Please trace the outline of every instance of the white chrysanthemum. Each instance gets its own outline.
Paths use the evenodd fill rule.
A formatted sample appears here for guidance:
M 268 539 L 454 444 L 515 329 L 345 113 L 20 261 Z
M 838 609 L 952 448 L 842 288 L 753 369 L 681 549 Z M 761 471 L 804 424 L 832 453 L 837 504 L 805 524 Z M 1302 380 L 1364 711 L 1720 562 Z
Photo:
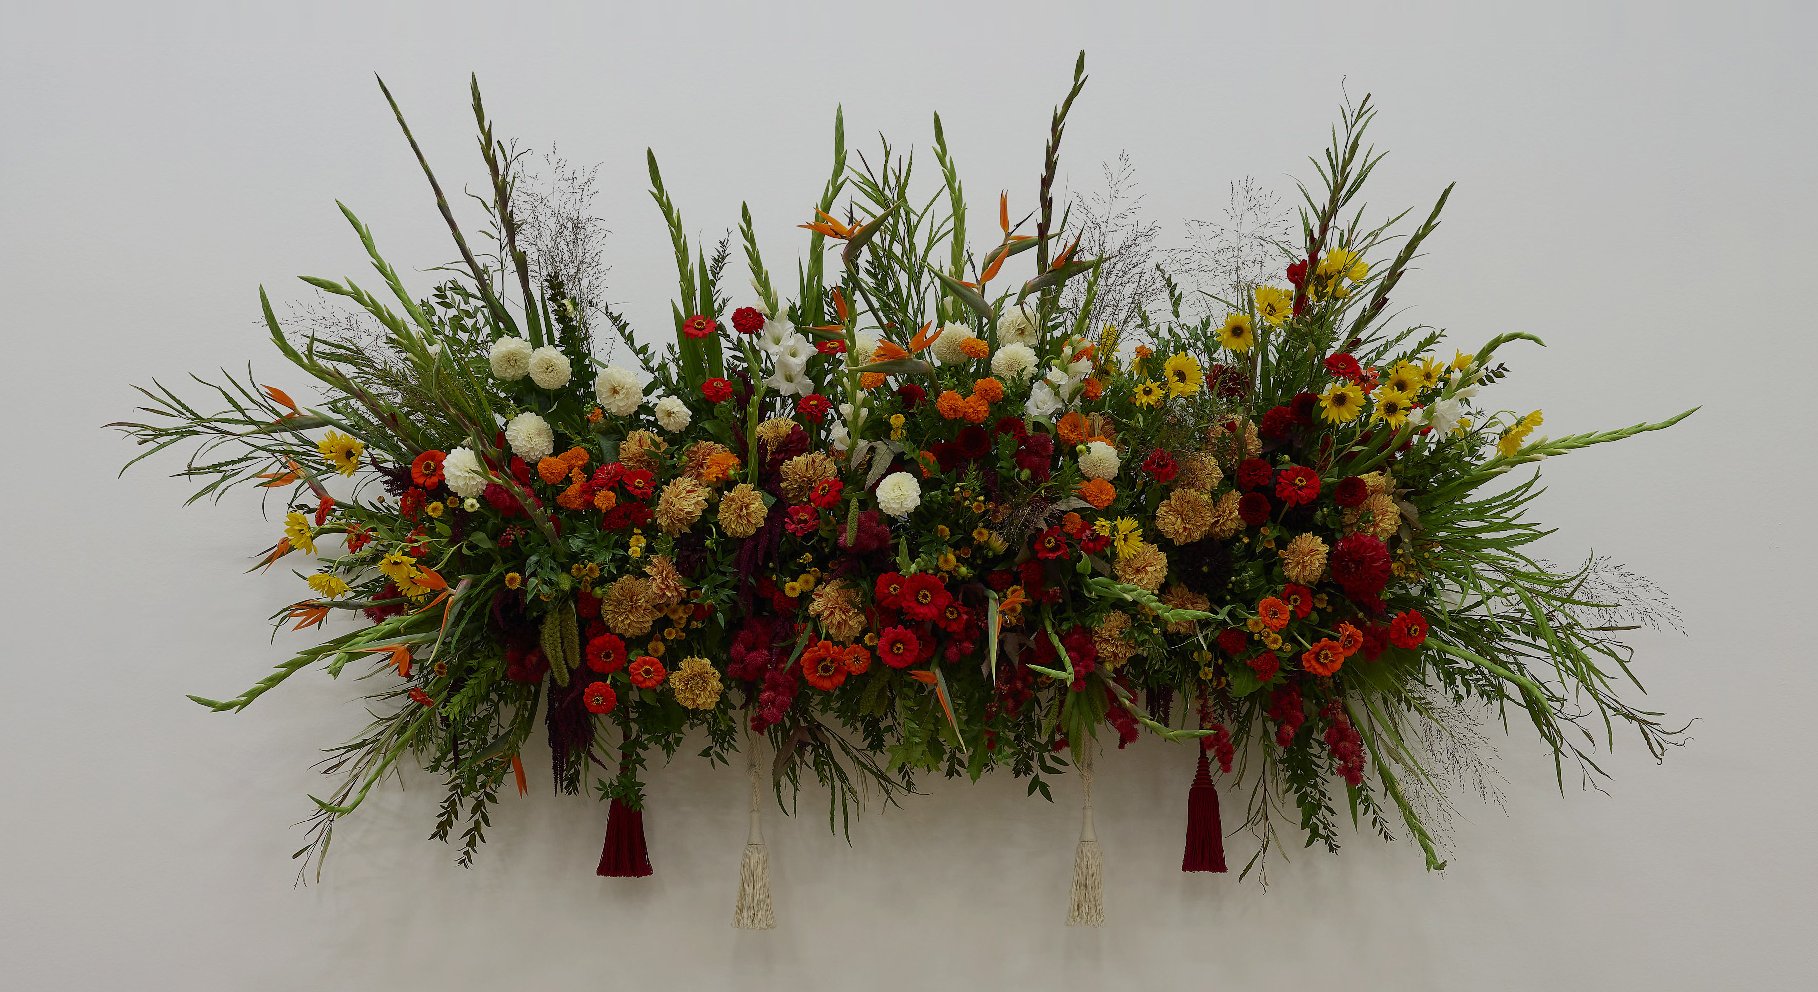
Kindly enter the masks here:
M 1051 419 L 1061 410 L 1064 404 L 1062 398 L 1047 381 L 1038 381 L 1032 388 L 1025 406 L 1026 415 L 1037 418 Z
M 547 422 L 538 414 L 526 411 L 515 416 L 506 423 L 504 431 L 508 443 L 513 453 L 529 462 L 533 463 L 553 453 L 554 445 L 553 431 Z
M 879 508 L 888 515 L 900 518 L 905 517 L 918 506 L 921 500 L 920 486 L 914 476 L 906 472 L 896 472 L 884 477 L 877 486 L 876 493 Z
M 798 335 L 795 327 L 785 318 L 773 316 L 766 320 L 758 335 L 759 346 L 768 351 L 772 351 L 789 338 Z
M 442 466 L 445 485 L 458 496 L 470 499 L 479 496 L 485 489 L 490 479 L 477 455 L 470 448 L 458 447 L 447 453 Z
M 655 418 L 664 430 L 674 433 L 684 430 L 691 422 L 692 414 L 682 401 L 672 396 L 663 396 L 655 405 L 654 410 Z
M 784 396 L 804 396 L 814 391 L 814 384 L 807 376 L 804 370 L 798 367 L 791 367 L 779 362 L 772 375 L 763 380 L 765 387 Z
M 497 379 L 508 382 L 520 380 L 529 374 L 533 350 L 531 344 L 522 338 L 514 336 L 507 336 L 499 339 L 492 344 L 489 354 L 489 361 L 492 373 Z
M 1012 306 L 1000 316 L 997 331 L 1000 347 L 1006 345 L 1021 345 L 1033 348 L 1040 340 L 1040 329 L 1033 317 L 1024 307 Z
M 1120 468 L 1120 461 L 1116 451 L 1112 446 L 1102 441 L 1094 441 L 1085 445 L 1086 449 L 1078 458 L 1079 466 L 1083 475 L 1090 479 L 1110 480 L 1116 477 Z
M 569 359 L 557 348 L 550 345 L 535 349 L 530 355 L 528 362 L 528 374 L 538 387 L 545 389 L 559 389 L 570 381 L 572 371 Z
M 625 417 L 635 413 L 643 401 L 642 385 L 634 373 L 616 366 L 608 366 L 598 374 L 595 384 L 596 397 L 602 408 L 612 416 Z
M 968 340 L 975 339 L 976 335 L 970 327 L 962 323 L 944 325 L 931 347 L 934 356 L 943 365 L 961 364 L 971 360 L 964 352 L 963 347 Z
M 1002 379 L 1013 380 L 1031 373 L 1036 366 L 1036 355 L 1029 346 L 1022 344 L 1010 344 L 1000 347 L 991 359 L 991 368 L 994 375 Z

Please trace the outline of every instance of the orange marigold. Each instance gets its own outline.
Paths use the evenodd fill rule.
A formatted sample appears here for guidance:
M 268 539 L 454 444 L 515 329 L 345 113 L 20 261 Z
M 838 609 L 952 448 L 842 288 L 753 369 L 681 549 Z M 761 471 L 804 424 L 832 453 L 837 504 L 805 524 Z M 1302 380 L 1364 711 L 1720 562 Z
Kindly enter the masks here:
M 564 458 L 551 456 L 540 459 L 537 463 L 537 473 L 544 483 L 551 485 L 559 484 L 570 473 L 570 466 Z
M 1258 617 L 1271 631 L 1279 631 L 1287 625 L 1292 615 L 1292 608 L 1284 601 L 1275 597 L 1265 597 L 1258 605 Z
M 1105 388 L 1104 382 L 1096 377 L 1088 377 L 1083 384 L 1083 397 L 1089 401 L 1095 401 L 1101 398 Z
M 593 506 L 600 511 L 607 511 L 613 509 L 617 503 L 616 494 L 609 489 L 596 492 L 593 498 Z
M 936 410 L 944 419 L 955 420 L 965 418 L 965 399 L 956 390 L 946 390 L 941 393 L 936 401 Z
M 588 450 L 576 445 L 557 457 L 568 463 L 571 468 L 578 469 L 585 467 L 589 463 L 590 457 Z
M 1056 423 L 1056 432 L 1060 442 L 1069 447 L 1075 447 L 1086 442 L 1089 431 L 1089 425 L 1085 416 L 1077 411 L 1069 411 Z
M 559 494 L 556 501 L 559 506 L 567 510 L 578 511 L 585 509 L 589 505 L 585 486 L 579 483 L 572 483 Z
M 860 387 L 867 390 L 873 390 L 884 384 L 886 380 L 885 374 L 877 372 L 865 372 L 860 375 Z
M 983 397 L 987 403 L 995 404 L 1002 401 L 1004 394 L 1004 389 L 1000 381 L 993 377 L 983 377 L 975 382 L 972 389 L 973 395 Z
M 982 339 L 975 337 L 966 337 L 959 345 L 960 351 L 968 358 L 976 360 L 986 358 L 989 354 L 989 345 Z
M 1103 510 L 1115 500 L 1117 494 L 1114 486 L 1106 480 L 1100 479 L 1092 479 L 1082 484 L 1077 491 L 1079 496 L 1096 509 Z
M 710 484 L 718 484 L 729 480 L 740 466 L 741 461 L 737 455 L 727 451 L 711 454 L 701 472 L 701 481 Z
M 990 403 L 983 396 L 975 394 L 962 402 L 962 414 L 967 421 L 974 424 L 983 424 L 990 416 Z

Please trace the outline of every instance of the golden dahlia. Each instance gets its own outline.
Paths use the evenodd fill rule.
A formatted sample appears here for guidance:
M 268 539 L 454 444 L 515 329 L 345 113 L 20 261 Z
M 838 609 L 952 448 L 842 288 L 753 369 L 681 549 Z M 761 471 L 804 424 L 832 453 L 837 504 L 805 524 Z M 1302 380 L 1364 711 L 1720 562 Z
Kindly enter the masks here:
M 839 465 L 829 456 L 819 450 L 791 457 L 781 465 L 781 484 L 785 497 L 795 504 L 806 503 L 815 484 L 823 480 L 837 478 Z
M 706 472 L 709 462 L 715 455 L 730 452 L 725 446 L 715 441 L 703 440 L 689 445 L 684 451 L 682 461 L 682 473 L 708 484 L 715 481 L 706 477 Z
M 678 669 L 669 674 L 667 681 L 678 702 L 686 708 L 692 710 L 711 710 L 717 705 L 723 692 L 723 683 L 720 673 L 707 659 L 697 656 L 683 659 Z
M 1170 609 L 1181 610 L 1206 611 L 1211 604 L 1208 598 L 1189 589 L 1181 583 L 1175 582 L 1158 599 Z M 1166 629 L 1169 634 L 1190 634 L 1196 630 L 1198 622 L 1187 620 L 1170 623 Z
M 1244 525 L 1239 512 L 1241 497 L 1237 491 L 1227 491 L 1218 498 L 1212 510 L 1208 533 L 1213 537 L 1220 539 L 1228 539 L 1243 529 Z
M 1222 481 L 1224 474 L 1216 459 L 1210 452 L 1201 451 L 1186 454 L 1177 459 L 1178 471 L 1175 481 L 1176 488 L 1190 489 L 1208 493 Z
M 833 580 L 816 586 L 807 611 L 818 620 L 823 631 L 829 639 L 847 644 L 863 636 L 868 626 L 856 588 L 844 580 Z
M 1209 431 L 1208 440 L 1210 449 L 1225 469 L 1232 471 L 1241 460 L 1259 455 L 1261 448 L 1257 427 L 1245 417 L 1234 417 L 1214 425 Z
M 619 452 L 619 461 L 628 468 L 649 470 L 655 472 L 660 466 L 658 455 L 666 449 L 666 443 L 653 432 L 646 430 L 634 430 L 627 435 L 620 445 Z
M 601 618 L 612 632 L 627 637 L 642 636 L 650 631 L 658 614 L 650 600 L 650 584 L 648 580 L 633 576 L 624 576 L 607 585 L 601 600 Z
M 676 535 L 686 532 L 700 519 L 707 505 L 711 492 L 707 487 L 687 476 L 679 476 L 665 485 L 654 508 L 654 519 L 665 534 Z
M 1168 566 L 1167 557 L 1157 546 L 1138 539 L 1118 557 L 1115 570 L 1119 580 L 1151 592 L 1158 590 L 1166 577 Z
M 718 514 L 720 526 L 733 538 L 748 538 L 764 524 L 768 511 L 761 494 L 749 483 L 741 483 L 721 496 Z
M 797 426 L 793 419 L 786 417 L 773 417 L 761 423 L 757 429 L 757 437 L 766 451 L 775 448 L 788 438 Z
M 644 571 L 650 583 L 650 598 L 653 606 L 672 607 L 684 600 L 687 593 L 687 584 L 668 555 L 655 555 L 648 561 Z
M 1123 664 L 1139 653 L 1138 648 L 1130 636 L 1131 616 L 1122 612 L 1112 612 L 1103 617 L 1093 631 L 1093 641 L 1100 661 L 1109 669 L 1114 669 Z
M 1289 581 L 1308 586 L 1315 584 L 1324 574 L 1327 562 L 1328 548 L 1322 539 L 1310 533 L 1303 533 L 1294 537 L 1281 552 L 1285 576 Z
M 1214 503 L 1210 497 L 1198 490 L 1177 488 L 1156 508 L 1155 521 L 1158 532 L 1177 544 L 1189 544 L 1201 539 L 1208 533 L 1213 521 Z

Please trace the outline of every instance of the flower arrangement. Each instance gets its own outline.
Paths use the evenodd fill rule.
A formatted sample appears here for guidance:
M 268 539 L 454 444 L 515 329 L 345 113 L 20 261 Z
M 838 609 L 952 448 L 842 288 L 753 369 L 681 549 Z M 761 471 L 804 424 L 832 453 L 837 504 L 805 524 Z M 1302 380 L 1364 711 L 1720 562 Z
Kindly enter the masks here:
M 772 920 L 757 812 L 765 790 L 790 809 L 810 778 L 827 790 L 829 823 L 844 826 L 865 791 L 893 803 L 923 775 L 1010 773 L 1047 798 L 1051 776 L 1076 765 L 1088 787 L 1072 922 L 1101 920 L 1089 790 L 1096 740 L 1126 745 L 1146 730 L 1196 748 L 1184 871 L 1225 871 L 1214 770 L 1249 789 L 1243 825 L 1270 851 L 1283 810 L 1313 844 L 1337 850 L 1340 816 L 1419 844 L 1429 868 L 1443 867 L 1430 818 L 1445 808 L 1442 764 L 1479 761 L 1471 728 L 1484 711 L 1520 710 L 1558 759 L 1598 775 L 1589 750 L 1627 725 L 1658 757 L 1674 733 L 1617 694 L 1631 660 L 1610 612 L 1635 607 L 1599 559 L 1561 570 L 1532 556 L 1537 477 L 1509 475 L 1548 457 L 1670 426 L 1688 414 L 1614 431 L 1543 437 L 1541 413 L 1498 411 L 1488 399 L 1506 346 L 1538 338 L 1505 333 L 1468 352 L 1442 349 L 1440 332 L 1394 327 L 1389 302 L 1435 229 L 1450 188 L 1412 230 L 1357 220 L 1357 193 L 1381 158 L 1364 144 L 1370 101 L 1346 108 L 1271 278 L 1240 282 L 1197 315 L 1164 273 L 1167 306 L 1119 328 L 1094 322 L 1094 301 L 1115 288 L 1106 256 L 1088 257 L 1052 194 L 1066 115 L 1085 83 L 1083 55 L 1053 120 L 1037 196 L 1021 217 L 1007 192 L 979 224 L 935 117 L 933 194 L 920 190 L 902 152 L 852 160 L 836 117 L 833 170 L 808 221 L 805 259 L 786 297 L 746 210 L 737 237 L 751 290 L 734 287 L 732 245 L 696 246 L 650 157 L 651 192 L 668 225 L 679 278 L 672 343 L 654 351 L 553 252 L 530 247 L 517 155 L 495 136 L 476 83 L 472 98 L 486 169 L 487 238 L 466 235 L 399 111 L 461 260 L 426 296 L 410 290 L 347 208 L 381 285 L 312 278 L 308 284 L 351 303 L 358 328 L 297 336 L 260 293 L 272 344 L 321 396 L 311 404 L 248 377 L 206 383 L 224 406 L 212 413 L 154 385 L 144 422 L 115 425 L 149 451 L 196 445 L 181 475 L 203 481 L 198 499 L 248 484 L 285 497 L 284 525 L 259 565 L 293 567 L 309 591 L 276 621 L 325 635 L 238 696 L 199 704 L 236 712 L 305 667 L 371 678 L 372 725 L 332 751 L 304 855 L 325 855 L 333 827 L 404 761 L 415 761 L 447 789 L 433 833 L 470 863 L 504 785 L 529 788 L 522 756 L 533 733 L 546 737 L 556 789 L 610 801 L 601 875 L 649 875 L 643 781 L 696 734 L 710 762 L 747 758 L 753 805 L 738 924 L 764 927 Z M 609 335 L 621 360 L 596 355 Z

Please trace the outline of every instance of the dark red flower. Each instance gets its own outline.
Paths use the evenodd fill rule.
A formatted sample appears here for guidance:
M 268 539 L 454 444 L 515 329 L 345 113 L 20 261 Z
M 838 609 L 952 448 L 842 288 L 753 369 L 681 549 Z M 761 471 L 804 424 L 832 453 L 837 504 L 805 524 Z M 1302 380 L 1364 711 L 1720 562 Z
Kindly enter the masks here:
M 1286 270 L 1286 275 L 1290 283 L 1298 287 L 1304 285 L 1311 265 L 1317 261 L 1317 254 L 1315 253 L 1308 259 L 1302 259 L 1290 264 Z
M 901 611 L 912 619 L 924 621 L 934 620 L 951 600 L 951 595 L 939 578 L 929 573 L 917 573 L 907 577 L 901 604 Z
M 1290 406 L 1295 420 L 1303 426 L 1312 424 L 1319 397 L 1315 394 L 1310 392 L 1302 392 L 1295 395 L 1292 400 Z
M 1264 652 L 1244 662 L 1252 671 L 1260 683 L 1267 683 L 1273 680 L 1280 670 L 1281 665 L 1277 656 L 1270 652 Z
M 697 314 L 689 317 L 683 322 L 682 329 L 686 336 L 693 339 L 705 338 L 713 333 L 716 326 L 713 320 L 703 315 Z
M 1391 565 L 1390 557 L 1382 541 L 1369 533 L 1355 533 L 1339 539 L 1332 551 L 1329 561 L 1331 576 L 1352 599 L 1373 601 L 1382 590 L 1390 577 Z
M 597 681 L 588 685 L 583 691 L 583 705 L 591 713 L 598 715 L 610 714 L 617 706 L 616 692 L 605 682 Z
M 648 500 L 654 493 L 654 475 L 650 470 L 641 468 L 625 469 L 622 476 L 622 483 L 627 493 L 640 500 Z
M 444 477 L 443 472 L 444 452 L 437 450 L 429 450 L 421 453 L 412 461 L 410 469 L 412 480 L 415 484 L 427 490 L 432 490 L 442 484 Z
M 1259 458 L 1248 458 L 1239 463 L 1236 473 L 1236 481 L 1239 488 L 1246 491 L 1264 489 L 1268 488 L 1274 481 L 1274 470 L 1267 461 Z
M 1285 585 L 1280 598 L 1292 607 L 1297 617 L 1304 619 L 1308 616 L 1313 607 L 1313 595 L 1312 590 L 1299 584 L 1290 583 Z
M 1084 554 L 1098 554 L 1110 545 L 1111 538 L 1107 535 L 1101 534 L 1095 531 L 1090 531 L 1079 539 L 1080 549 Z
M 1363 374 L 1361 365 L 1356 358 L 1348 353 L 1341 352 L 1330 356 L 1325 360 L 1324 365 L 1327 371 L 1333 375 L 1350 382 L 1357 382 Z
M 406 520 L 415 520 L 426 504 L 426 494 L 422 489 L 414 488 L 408 489 L 399 499 L 399 513 Z
M 701 389 L 703 396 L 708 402 L 716 404 L 728 401 L 733 397 L 732 383 L 727 378 L 713 377 L 705 380 L 702 384 Z
M 883 631 L 879 638 L 877 649 L 878 657 L 888 666 L 898 669 L 906 668 L 916 663 L 919 658 L 921 646 L 914 632 L 902 626 L 893 626 Z
M 1291 466 L 1281 471 L 1277 479 L 1275 489 L 1277 497 L 1288 507 L 1308 505 L 1318 498 L 1321 484 L 1318 475 L 1309 468 L 1301 466 Z
M 1242 652 L 1248 645 L 1248 637 L 1242 629 L 1236 628 L 1228 628 L 1217 635 L 1217 642 L 1220 648 L 1228 654 L 1234 656 Z
M 926 398 L 926 392 L 922 387 L 913 383 L 904 383 L 897 388 L 896 392 L 899 399 L 906 410 L 913 410 Z
M 1058 525 L 1042 531 L 1033 541 L 1033 549 L 1037 557 L 1044 560 L 1061 559 L 1067 557 L 1069 550 L 1065 535 Z
M 590 639 L 585 646 L 585 659 L 589 669 L 604 674 L 610 674 L 623 668 L 628 658 L 624 641 L 613 633 L 603 633 Z
M 836 478 L 818 480 L 810 491 L 810 502 L 816 507 L 823 509 L 830 509 L 837 505 L 840 500 L 843 487 L 842 482 Z
M 1247 526 L 1258 527 L 1268 520 L 1271 510 L 1271 505 L 1266 495 L 1260 492 L 1251 492 L 1245 494 L 1240 501 L 1238 509 L 1240 518 Z
M 831 406 L 830 402 L 827 397 L 817 393 L 810 393 L 797 400 L 797 412 L 806 420 L 813 423 L 820 423 L 826 416 Z
M 1145 472 L 1157 481 L 1164 484 L 1172 482 L 1178 474 L 1178 463 L 1162 448 L 1155 448 L 1144 461 L 1142 466 Z
M 1266 411 L 1261 421 L 1259 431 L 1264 438 L 1278 441 L 1287 439 L 1298 424 L 1291 407 L 1279 405 Z
M 549 670 L 548 660 L 540 648 L 508 645 L 505 650 L 506 672 L 507 678 L 513 681 L 523 683 L 533 683 L 540 682 Z
M 984 428 L 974 425 L 969 425 L 959 431 L 955 441 L 955 447 L 959 455 L 967 461 L 978 461 L 991 452 L 991 436 Z
M 1354 508 L 1362 505 L 1368 497 L 1368 487 L 1364 480 L 1355 476 L 1350 476 L 1340 481 L 1335 489 L 1333 500 L 1341 507 L 1348 508 Z
M 765 316 L 753 307 L 746 306 L 738 308 L 732 314 L 732 323 L 735 330 L 739 333 L 748 335 L 755 334 L 762 329 L 765 322 Z
M 998 419 L 993 426 L 994 432 L 998 434 L 1010 434 L 1018 438 L 1019 442 L 1028 436 L 1028 430 L 1021 417 L 1013 415 L 1007 415 Z
M 1031 432 L 1021 438 L 1015 458 L 1018 467 L 1029 472 L 1031 480 L 1039 483 L 1047 481 L 1051 474 L 1051 462 L 1054 452 L 1054 442 L 1051 435 L 1039 432 Z
M 1361 653 L 1367 661 L 1376 661 L 1389 644 L 1389 628 L 1379 624 L 1366 624 L 1362 632 Z
M 1423 615 L 1417 610 L 1411 609 L 1395 615 L 1389 627 L 1387 639 L 1398 648 L 1411 649 L 1419 647 L 1427 637 L 1428 625 Z

